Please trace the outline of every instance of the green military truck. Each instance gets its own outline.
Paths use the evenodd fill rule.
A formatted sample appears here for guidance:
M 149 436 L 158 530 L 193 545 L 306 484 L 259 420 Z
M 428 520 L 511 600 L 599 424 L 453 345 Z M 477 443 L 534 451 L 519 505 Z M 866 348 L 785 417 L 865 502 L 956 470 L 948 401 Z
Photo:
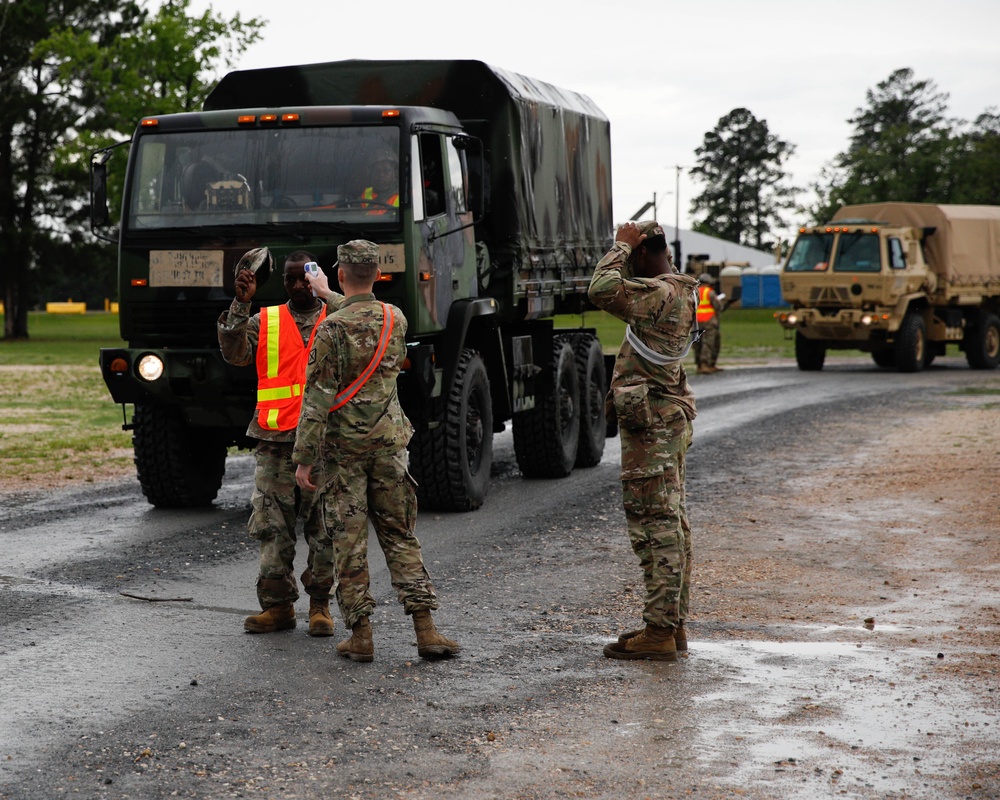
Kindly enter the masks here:
M 488 488 L 495 434 L 511 421 L 517 463 L 526 478 L 556 478 L 600 461 L 608 428 L 603 412 L 608 364 L 593 328 L 556 329 L 553 316 L 586 311 L 588 280 L 613 235 L 609 122 L 588 97 L 475 61 L 349 61 L 231 72 L 210 93 L 202 111 L 142 118 L 130 141 L 119 231 L 110 236 L 106 166 L 114 147 L 94 154 L 92 166 L 93 229 L 118 243 L 120 330 L 127 347 L 100 350 L 102 373 L 132 432 L 138 479 L 149 502 L 162 508 L 211 504 L 222 482 L 229 447 L 250 445 L 244 434 L 255 405 L 256 372 L 226 364 L 219 353 L 215 321 L 233 300 L 235 263 L 250 248 L 269 247 L 277 270 L 293 250 L 310 250 L 334 283 L 337 246 L 355 238 L 378 242 L 383 275 L 375 295 L 402 308 L 408 320 L 408 358 L 398 382 L 400 398 L 415 428 L 409 462 L 424 507 L 468 511 L 481 505 Z M 389 160 L 395 173 L 395 191 L 371 193 L 371 166 Z M 286 300 L 279 274 L 259 287 L 253 309 Z
M 918 372 L 946 351 L 947 344 L 956 344 L 973 369 L 994 369 L 1000 362 L 1000 207 L 888 202 L 842 207 L 827 225 L 801 229 L 780 274 L 782 295 L 792 309 L 775 315 L 784 329 L 794 335 L 796 359 L 800 370 L 821 370 L 828 349 L 857 349 L 870 353 L 877 365 L 905 372 Z

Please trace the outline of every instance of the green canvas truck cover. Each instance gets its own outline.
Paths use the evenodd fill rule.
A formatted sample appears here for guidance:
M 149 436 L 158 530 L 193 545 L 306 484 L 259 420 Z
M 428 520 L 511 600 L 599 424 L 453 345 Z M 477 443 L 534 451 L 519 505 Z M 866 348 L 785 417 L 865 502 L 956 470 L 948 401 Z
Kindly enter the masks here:
M 935 228 L 935 232 L 924 240 L 925 257 L 936 274 L 950 285 L 965 286 L 1000 285 L 1000 207 L 976 205 L 946 205 L 898 202 L 888 202 L 844 206 L 835 213 L 833 222 L 859 219 L 886 224 L 897 227 Z
M 465 131 L 484 140 L 490 169 L 488 214 L 477 230 L 490 249 L 492 257 L 519 270 L 533 259 L 592 266 L 610 243 L 613 233 L 611 183 L 610 124 L 589 97 L 473 60 L 350 60 L 344 61 L 231 72 L 225 76 L 207 98 L 204 110 L 322 106 L 421 106 L 449 110 L 461 121 Z

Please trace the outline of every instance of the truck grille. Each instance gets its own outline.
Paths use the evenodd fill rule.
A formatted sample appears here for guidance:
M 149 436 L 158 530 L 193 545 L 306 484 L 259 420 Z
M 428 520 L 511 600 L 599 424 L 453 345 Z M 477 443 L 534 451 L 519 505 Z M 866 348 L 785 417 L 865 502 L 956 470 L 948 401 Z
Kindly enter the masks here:
M 219 317 L 229 306 L 228 300 L 204 302 L 183 302 L 136 304 L 123 309 L 126 316 L 123 327 L 126 340 L 136 346 L 203 346 L 218 347 L 216 323 Z
M 848 290 L 844 287 L 818 287 L 811 290 L 810 295 L 810 305 L 819 306 L 831 306 L 842 307 L 851 305 Z

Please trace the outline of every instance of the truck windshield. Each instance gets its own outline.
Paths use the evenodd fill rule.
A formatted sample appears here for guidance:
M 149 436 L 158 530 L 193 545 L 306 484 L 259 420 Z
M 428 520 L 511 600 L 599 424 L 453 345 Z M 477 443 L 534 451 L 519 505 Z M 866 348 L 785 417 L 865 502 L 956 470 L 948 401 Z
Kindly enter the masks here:
M 785 272 L 791 272 L 822 271 L 828 268 L 834 238 L 833 234 L 818 233 L 814 234 L 800 234 L 795 243 L 785 266 Z
M 396 223 L 399 217 L 399 133 L 397 128 L 356 126 L 234 130 L 204 129 L 198 131 L 153 133 L 140 136 L 128 196 L 125 228 L 133 232 L 155 229 L 255 225 L 275 223 L 348 222 L 353 224 Z
M 881 264 L 879 245 L 879 238 L 877 234 L 856 231 L 841 234 L 835 258 L 833 270 L 837 272 L 879 272 Z

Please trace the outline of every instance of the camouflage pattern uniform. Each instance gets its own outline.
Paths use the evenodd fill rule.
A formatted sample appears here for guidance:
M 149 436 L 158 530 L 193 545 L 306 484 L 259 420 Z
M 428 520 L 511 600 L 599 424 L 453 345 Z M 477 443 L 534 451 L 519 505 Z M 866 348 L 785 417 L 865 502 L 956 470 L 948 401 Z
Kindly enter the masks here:
M 623 502 L 631 544 L 641 563 L 646 590 L 643 620 L 648 625 L 676 628 L 687 617 L 692 555 L 692 544 L 685 503 L 685 457 L 692 438 L 692 423 L 697 409 L 680 359 L 660 366 L 642 356 L 626 337 L 616 359 L 607 405 L 617 414 L 621 437 Z M 633 277 L 628 261 L 632 248 L 618 241 L 597 265 L 588 293 L 596 306 L 627 322 L 642 345 L 661 355 L 676 358 L 685 352 L 695 316 L 695 289 L 697 282 L 693 277 L 676 273 L 651 278 Z M 662 235 L 662 229 L 650 223 L 640 223 L 640 230 L 648 236 Z
M 341 309 L 320 324 L 309 358 L 303 402 L 293 456 L 295 464 L 324 466 L 322 478 L 317 480 L 317 505 L 322 509 L 321 528 L 314 541 L 313 576 L 318 585 L 336 586 L 336 598 L 348 628 L 370 615 L 376 604 L 371 593 L 367 554 L 369 514 L 390 573 L 391 580 L 406 614 L 439 608 L 435 591 L 422 559 L 420 544 L 414 533 L 417 508 L 414 482 L 407 470 L 407 445 L 414 431 L 397 398 L 396 380 L 405 356 L 406 321 L 401 310 L 393 306 L 394 326 L 381 362 L 352 400 L 331 413 L 337 394 L 354 381 L 370 363 L 382 332 L 383 306 L 372 293 L 348 297 Z M 377 245 L 354 241 L 356 262 L 377 259 Z M 337 249 L 341 263 L 351 256 L 347 244 Z M 362 245 L 375 249 L 370 254 Z
M 701 369 L 710 372 L 715 370 L 721 344 L 720 315 L 722 311 L 722 305 L 715 290 L 709 285 L 714 283 L 714 279 L 705 272 L 699 278 L 700 283 L 710 286 L 708 297 L 715 314 L 708 320 L 697 323 L 702 332 L 700 338 L 694 345 L 694 350 L 696 366 Z
M 314 509 L 312 493 L 301 491 L 296 484 L 292 456 L 295 428 L 286 431 L 268 430 L 260 426 L 255 412 L 245 435 L 258 441 L 254 454 L 256 465 L 248 530 L 250 537 L 260 542 L 259 573 L 256 586 L 258 599 L 262 609 L 296 602 L 299 596 L 294 571 L 297 519 L 304 512 L 304 538 L 310 548 L 308 568 L 302 577 L 307 593 L 318 599 L 329 599 L 329 592 L 311 589 L 312 540 L 320 529 L 319 513 Z M 255 364 L 255 352 L 259 337 L 260 314 L 250 315 L 251 304 L 234 299 L 229 310 L 220 316 L 217 327 L 221 352 L 226 362 L 238 366 Z M 303 339 L 303 344 L 307 343 L 322 309 L 322 303 L 309 312 L 300 312 L 289 302 L 287 306 Z M 328 312 L 337 309 L 344 297 L 335 294 L 328 304 Z

